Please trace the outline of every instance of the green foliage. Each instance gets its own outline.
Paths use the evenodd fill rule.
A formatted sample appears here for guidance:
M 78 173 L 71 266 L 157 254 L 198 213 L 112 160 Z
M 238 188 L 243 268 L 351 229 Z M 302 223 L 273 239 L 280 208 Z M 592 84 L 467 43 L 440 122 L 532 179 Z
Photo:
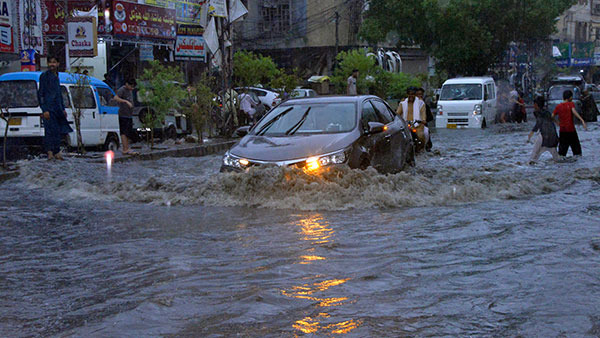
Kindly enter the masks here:
M 270 57 L 265 57 L 259 54 L 247 51 L 239 51 L 234 54 L 234 72 L 235 82 L 238 86 L 243 87 L 253 86 L 259 84 L 266 84 L 271 82 L 275 78 L 280 75 L 280 71 L 277 66 Z
M 347 81 L 348 78 L 354 69 L 358 69 L 359 73 L 359 76 L 357 80 L 357 89 L 359 94 L 365 94 L 369 85 L 367 80 L 367 76 L 374 76 L 378 69 L 375 64 L 375 60 L 367 56 L 365 51 L 355 49 L 353 50 L 340 52 L 336 57 L 339 66 L 335 69 L 331 82 L 334 86 L 337 93 L 346 93 Z
M 279 75 L 272 80 L 270 84 L 271 88 L 283 91 L 289 93 L 298 86 L 300 82 L 300 78 L 296 74 L 296 70 L 290 74 L 286 73 L 284 69 L 280 69 Z M 282 94 L 284 93 L 279 93 Z
M 210 112 L 216 104 L 214 100 L 215 95 L 207 84 L 212 82 L 212 79 L 205 74 L 200 78 L 202 79 L 192 87 L 188 87 L 188 92 L 184 106 L 184 112 L 196 130 L 198 137 L 198 142 L 202 144 L 202 131 L 210 117 Z
M 375 60 L 367 56 L 365 51 L 359 50 L 352 50 L 347 52 L 341 52 L 337 55 L 338 65 L 332 78 L 332 82 L 335 86 L 337 92 L 341 94 L 346 92 L 347 80 L 353 69 L 359 69 L 359 77 L 357 81 L 357 86 L 359 94 L 364 94 L 369 93 L 384 98 L 400 98 L 404 96 L 407 88 L 410 86 L 419 86 L 421 82 L 413 76 L 405 73 L 394 73 L 388 72 L 375 65 Z
M 83 154 L 85 151 L 82 139 L 81 130 L 81 119 L 83 118 L 82 111 L 82 107 L 85 107 L 86 95 L 86 91 L 89 96 L 90 92 L 90 78 L 84 75 L 77 73 L 69 73 L 69 78 L 75 83 L 70 89 L 71 94 L 73 101 L 73 109 L 72 111 L 77 139 L 77 148 L 79 153 Z
M 361 36 L 372 43 L 384 41 L 388 34 L 394 32 L 399 38 L 398 45 L 419 45 L 434 56 L 438 62 L 437 67 L 448 72 L 450 76 L 459 74 L 466 75 L 480 75 L 486 73 L 490 65 L 498 61 L 507 49 L 510 42 L 528 42 L 545 40 L 555 30 L 555 18 L 577 1 L 573 0 L 533 0 L 525 1 L 505 0 L 427 0 L 419 1 L 371 0 L 366 17 L 361 28 Z
M 140 82 L 140 94 L 144 102 L 154 110 L 154 114 L 146 114 L 142 122 L 145 128 L 151 128 L 151 141 L 153 146 L 154 132 L 154 128 L 161 125 L 169 111 L 172 109 L 178 109 L 180 101 L 186 96 L 186 91 L 182 87 L 183 79 L 183 75 L 180 70 L 175 67 L 167 67 L 162 65 L 156 60 L 151 62 L 149 67 L 145 69 Z

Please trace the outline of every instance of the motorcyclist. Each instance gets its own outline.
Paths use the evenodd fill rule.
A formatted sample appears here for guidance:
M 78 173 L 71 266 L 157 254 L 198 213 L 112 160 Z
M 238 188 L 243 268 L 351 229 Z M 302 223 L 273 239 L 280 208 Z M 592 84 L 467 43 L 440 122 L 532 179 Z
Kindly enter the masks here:
M 418 88 L 416 92 L 416 96 L 425 103 L 426 112 L 426 116 L 425 127 L 429 128 L 428 127 L 428 124 L 434 120 L 434 116 L 429 105 L 425 100 L 424 96 L 425 92 L 426 91 L 422 88 Z M 428 138 L 428 141 L 425 147 L 426 151 L 431 151 L 432 146 L 432 142 L 430 138 Z
M 405 121 L 410 122 L 419 122 L 416 131 L 417 136 L 422 145 L 427 145 L 429 138 L 429 131 L 425 124 L 427 120 L 426 111 L 426 106 L 423 100 L 419 99 L 416 95 L 417 87 L 409 87 L 407 90 L 407 98 L 399 103 L 399 105 L 396 114 L 404 118 Z

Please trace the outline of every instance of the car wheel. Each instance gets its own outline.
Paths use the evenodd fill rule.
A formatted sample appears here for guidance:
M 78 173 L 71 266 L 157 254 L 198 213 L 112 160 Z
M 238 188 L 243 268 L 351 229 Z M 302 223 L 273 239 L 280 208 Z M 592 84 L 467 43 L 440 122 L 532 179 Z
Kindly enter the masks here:
M 363 170 L 367 169 L 370 165 L 370 162 L 368 158 L 363 158 L 360 163 L 359 169 Z
M 112 134 L 110 134 L 107 138 L 104 145 L 104 150 L 116 152 L 118 150 L 119 146 L 119 142 L 118 137 Z

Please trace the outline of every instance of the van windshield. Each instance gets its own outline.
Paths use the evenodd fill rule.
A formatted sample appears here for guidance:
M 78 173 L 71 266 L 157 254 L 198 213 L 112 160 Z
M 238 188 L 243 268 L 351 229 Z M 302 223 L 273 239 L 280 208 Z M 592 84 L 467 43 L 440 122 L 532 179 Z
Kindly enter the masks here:
M 569 86 L 557 86 L 550 88 L 550 89 L 548 93 L 548 100 L 551 101 L 562 101 L 563 99 L 563 93 L 568 90 L 570 90 L 573 94 L 573 100 L 579 100 L 580 98 L 580 93 L 578 88 Z
M 440 100 L 482 100 L 483 96 L 482 84 L 447 84 L 443 86 L 440 98 Z
M 37 91 L 37 85 L 36 81 L 30 80 L 15 80 L 13 81 L 0 81 L 0 105 L 6 106 L 9 108 L 39 107 Z

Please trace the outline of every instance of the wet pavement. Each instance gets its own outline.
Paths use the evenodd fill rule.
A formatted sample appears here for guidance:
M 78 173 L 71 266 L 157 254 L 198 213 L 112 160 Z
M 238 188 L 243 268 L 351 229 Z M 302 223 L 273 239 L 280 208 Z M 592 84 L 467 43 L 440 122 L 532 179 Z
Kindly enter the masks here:
M 534 167 L 527 164 L 532 145 L 525 142 L 530 125 L 502 125 L 483 130 L 441 130 L 434 134 L 435 152 L 418 157 L 416 169 L 394 175 L 380 175 L 374 171 L 342 170 L 315 176 L 277 168 L 256 169 L 247 174 L 219 174 L 220 157 L 166 158 L 154 161 L 115 163 L 109 177 L 105 165 L 80 159 L 49 163 L 41 160 L 21 162 L 21 177 L 0 184 L 0 336 L 233 336 L 459 336 L 600 336 L 600 126 L 591 123 L 589 132 L 580 131 L 584 157 L 572 163 L 553 164 L 548 153 Z

